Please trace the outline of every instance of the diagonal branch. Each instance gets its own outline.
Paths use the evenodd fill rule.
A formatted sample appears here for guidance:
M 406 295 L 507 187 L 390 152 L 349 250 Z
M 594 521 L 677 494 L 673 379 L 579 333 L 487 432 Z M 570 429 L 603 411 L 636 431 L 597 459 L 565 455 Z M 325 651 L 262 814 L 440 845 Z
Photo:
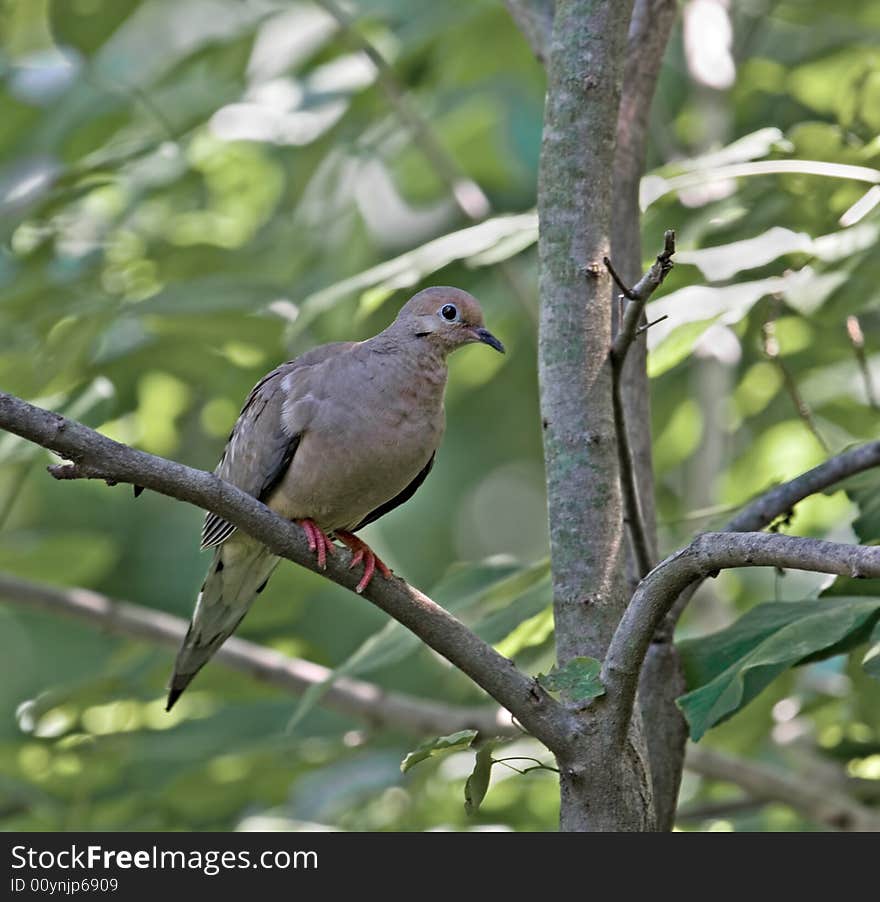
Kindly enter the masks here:
M 847 831 L 880 832 L 880 815 L 825 782 L 804 779 L 762 763 L 737 758 L 708 747 L 692 745 L 688 747 L 685 765 L 690 771 L 708 779 L 733 783 L 748 792 L 750 796 L 766 801 L 780 801 L 790 806 L 810 820 L 837 830 Z
M 0 427 L 62 455 L 73 464 L 52 470 L 61 478 L 93 478 L 141 486 L 215 512 L 268 547 L 274 553 L 314 571 L 353 591 L 358 577 L 348 569 L 346 555 L 334 555 L 324 571 L 319 570 L 301 528 L 277 516 L 258 500 L 211 474 L 122 445 L 78 423 L 32 405 L 0 391 Z M 400 578 L 373 581 L 362 595 L 417 635 L 422 640 L 466 674 L 518 719 L 522 726 L 553 750 L 565 748 L 570 737 L 572 716 L 537 684 L 440 606 Z
M 640 583 L 614 635 L 602 669 L 602 679 L 607 691 L 607 698 L 620 719 L 616 726 L 618 735 L 624 736 L 632 713 L 641 666 L 656 630 L 681 593 L 693 583 L 714 575 L 720 570 L 740 567 L 769 566 L 845 575 L 855 578 L 880 578 L 880 547 L 851 545 L 777 534 L 749 532 L 745 533 L 706 533 L 656 566 Z
M 795 478 L 767 491 L 746 507 L 723 528 L 721 532 L 751 532 L 761 530 L 769 526 L 778 518 L 790 514 L 799 502 L 810 496 L 821 492 L 856 474 L 880 466 L 880 441 L 875 441 L 843 452 Z M 678 598 L 655 635 L 654 642 L 667 643 L 671 642 L 675 627 L 685 608 L 699 587 L 701 580 L 687 587 Z
M 521 735 L 503 709 L 486 707 L 459 707 L 386 690 L 372 683 L 340 676 L 327 689 L 321 702 L 342 713 L 363 719 L 370 723 L 418 734 L 446 734 L 470 728 L 487 735 Z M 90 626 L 109 633 L 176 649 L 186 634 L 187 623 L 180 618 L 142 606 L 114 600 L 102 594 L 82 588 L 60 588 L 0 574 L 0 597 L 29 610 L 37 609 L 77 619 Z M 294 694 L 301 694 L 311 687 L 325 682 L 332 674 L 328 668 L 306 660 L 294 658 L 234 636 L 223 644 L 214 658 L 220 665 Z
M 875 441 L 848 450 L 837 455 L 797 477 L 766 492 L 745 508 L 724 527 L 723 532 L 740 532 L 757 531 L 768 526 L 779 517 L 790 513 L 796 504 L 810 496 L 821 492 L 852 476 L 880 465 L 880 441 Z

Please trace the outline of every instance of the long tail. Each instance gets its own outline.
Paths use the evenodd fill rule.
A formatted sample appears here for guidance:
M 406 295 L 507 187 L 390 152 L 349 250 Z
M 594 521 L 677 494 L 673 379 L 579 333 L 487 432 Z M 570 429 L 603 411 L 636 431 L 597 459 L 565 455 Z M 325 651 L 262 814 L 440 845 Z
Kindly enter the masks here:
M 216 549 L 212 563 L 197 600 L 192 620 L 176 659 L 170 683 L 166 711 L 171 708 L 195 676 L 233 632 L 244 617 L 257 594 L 263 590 L 279 560 L 264 547 L 245 536 L 236 533 Z

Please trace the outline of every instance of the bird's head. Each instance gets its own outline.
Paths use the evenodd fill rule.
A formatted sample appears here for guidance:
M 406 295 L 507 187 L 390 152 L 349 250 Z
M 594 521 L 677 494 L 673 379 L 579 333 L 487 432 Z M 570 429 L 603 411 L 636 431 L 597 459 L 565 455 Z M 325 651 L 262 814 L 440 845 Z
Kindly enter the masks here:
M 402 308 L 394 324 L 394 329 L 430 342 L 447 353 L 467 344 L 478 342 L 486 344 L 504 354 L 504 345 L 485 328 L 482 310 L 477 300 L 467 292 L 457 288 L 444 286 L 427 288 L 413 296 Z

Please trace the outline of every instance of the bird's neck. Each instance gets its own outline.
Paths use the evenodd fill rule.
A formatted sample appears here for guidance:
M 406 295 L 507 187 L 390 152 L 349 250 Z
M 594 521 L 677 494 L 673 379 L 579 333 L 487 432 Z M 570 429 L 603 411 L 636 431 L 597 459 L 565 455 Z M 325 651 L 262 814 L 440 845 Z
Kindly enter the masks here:
M 413 385 L 434 386 L 442 393 L 447 377 L 447 350 L 429 337 L 421 337 L 411 334 L 400 334 L 390 328 L 363 343 L 363 347 L 371 353 L 380 355 L 386 358 L 385 368 L 387 374 L 396 376 L 404 382 Z

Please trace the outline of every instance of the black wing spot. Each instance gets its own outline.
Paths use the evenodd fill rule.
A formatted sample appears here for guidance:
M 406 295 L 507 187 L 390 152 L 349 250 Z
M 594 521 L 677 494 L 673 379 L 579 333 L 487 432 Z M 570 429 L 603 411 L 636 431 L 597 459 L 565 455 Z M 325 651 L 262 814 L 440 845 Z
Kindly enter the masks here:
M 282 480 L 288 469 L 302 437 L 298 434 L 291 438 L 278 465 L 273 473 L 270 474 L 264 482 L 258 495 L 258 500 L 264 501 L 278 485 Z
M 406 488 L 397 495 L 377 508 L 369 514 L 351 531 L 354 532 L 359 530 L 383 516 L 410 499 L 426 479 L 433 466 L 436 455 L 436 451 L 425 466 Z
M 222 559 L 218 558 L 217 564 L 216 565 L 215 572 L 218 573 L 222 572 L 224 568 L 224 563 Z
M 268 584 L 269 578 L 267 578 L 267 579 L 263 581 L 261 585 L 256 589 L 256 594 L 261 594 Z

